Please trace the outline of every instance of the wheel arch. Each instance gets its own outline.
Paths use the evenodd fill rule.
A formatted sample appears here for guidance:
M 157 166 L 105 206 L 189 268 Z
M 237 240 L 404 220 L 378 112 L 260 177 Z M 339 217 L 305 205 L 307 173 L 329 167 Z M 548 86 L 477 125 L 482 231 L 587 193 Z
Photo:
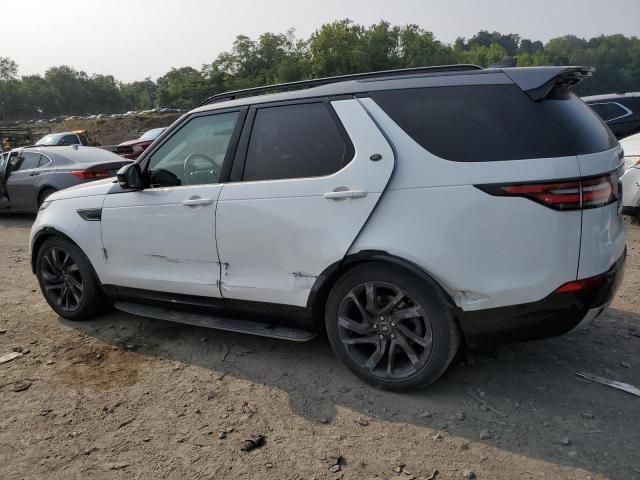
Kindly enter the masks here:
M 436 286 L 453 310 L 457 309 L 455 302 L 448 292 L 436 278 L 423 268 L 410 261 L 381 250 L 364 250 L 347 256 L 342 260 L 329 266 L 318 276 L 310 293 L 307 304 L 307 308 L 311 313 L 314 328 L 318 331 L 324 330 L 324 315 L 326 303 L 329 293 L 337 281 L 346 273 L 356 267 L 366 263 L 379 262 L 395 265 L 425 281 Z M 457 320 L 457 315 L 453 317 Z
M 53 186 L 49 184 L 44 184 L 39 187 L 36 196 L 36 205 L 38 208 L 41 202 L 41 197 L 43 193 L 47 190 L 53 190 L 51 191 L 56 192 L 60 189 L 58 189 Z
M 31 254 L 31 265 L 32 273 L 36 274 L 36 266 L 38 253 L 43 244 L 48 238 L 55 237 L 63 238 L 77 247 L 85 256 L 96 278 L 100 278 L 96 274 L 95 270 L 91 262 L 77 242 L 76 242 L 66 234 L 62 232 L 54 227 L 44 227 L 36 233 L 32 241 Z

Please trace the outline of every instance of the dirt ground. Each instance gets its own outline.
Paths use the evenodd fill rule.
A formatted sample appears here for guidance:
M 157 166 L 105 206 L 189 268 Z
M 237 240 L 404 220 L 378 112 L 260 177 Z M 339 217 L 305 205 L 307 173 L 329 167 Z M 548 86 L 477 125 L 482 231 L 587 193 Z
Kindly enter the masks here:
M 625 281 L 611 309 L 591 326 L 562 337 L 479 352 L 475 367 L 457 359 L 438 383 L 423 392 L 405 394 L 387 393 L 367 386 L 348 373 L 334 357 L 325 339 L 299 344 L 172 324 L 115 312 L 87 323 L 61 321 L 47 306 L 30 271 L 27 244 L 32 216 L 0 216 L 0 356 L 22 347 L 23 356 L 0 366 L 0 478 L 4 480 L 57 478 L 324 479 L 464 479 L 640 479 L 640 398 L 578 378 L 575 372 L 588 372 L 640 386 L 640 226 L 629 225 L 629 253 Z M 266 437 L 266 444 L 252 451 L 242 451 L 243 441 L 257 435 Z

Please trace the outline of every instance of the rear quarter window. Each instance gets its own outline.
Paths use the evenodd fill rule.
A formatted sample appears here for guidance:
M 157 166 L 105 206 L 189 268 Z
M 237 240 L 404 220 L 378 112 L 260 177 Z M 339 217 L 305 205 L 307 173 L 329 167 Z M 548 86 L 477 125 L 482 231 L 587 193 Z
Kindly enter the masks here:
M 609 149 L 616 145 L 615 138 L 597 115 L 585 104 L 573 94 L 534 102 L 515 85 L 482 85 L 426 88 L 371 92 L 371 97 L 411 138 L 431 153 L 447 160 L 467 162 L 493 161 L 556 157 L 592 153 Z

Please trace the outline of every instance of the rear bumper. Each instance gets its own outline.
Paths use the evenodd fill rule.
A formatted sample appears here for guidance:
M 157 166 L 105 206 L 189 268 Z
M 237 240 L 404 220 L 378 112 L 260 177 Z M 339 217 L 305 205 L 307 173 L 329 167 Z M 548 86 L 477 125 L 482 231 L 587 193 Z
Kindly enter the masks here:
M 524 304 L 477 311 L 458 312 L 458 317 L 467 345 L 476 346 L 500 343 L 510 343 L 545 338 L 564 334 L 584 321 L 591 321 L 605 310 L 606 306 L 611 302 L 623 279 L 627 248 L 611 268 L 605 273 L 606 281 L 597 287 L 569 293 L 553 293 L 540 301 Z

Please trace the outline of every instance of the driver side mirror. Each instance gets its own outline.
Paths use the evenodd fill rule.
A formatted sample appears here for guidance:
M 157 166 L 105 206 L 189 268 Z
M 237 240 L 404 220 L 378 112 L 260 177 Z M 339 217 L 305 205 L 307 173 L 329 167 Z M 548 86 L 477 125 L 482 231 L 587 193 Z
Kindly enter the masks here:
M 123 166 L 117 173 L 116 176 L 119 184 L 123 189 L 128 190 L 140 190 L 143 188 L 143 184 L 142 173 L 139 164 L 134 163 Z

